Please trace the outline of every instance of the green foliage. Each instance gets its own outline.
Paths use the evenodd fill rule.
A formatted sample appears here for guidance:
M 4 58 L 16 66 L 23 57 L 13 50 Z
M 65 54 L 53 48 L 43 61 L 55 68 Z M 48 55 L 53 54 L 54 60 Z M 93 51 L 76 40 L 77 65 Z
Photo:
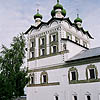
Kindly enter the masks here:
M 23 68 L 23 69 L 21 68 L 24 62 L 23 61 L 24 57 L 25 59 L 25 38 L 23 34 L 19 34 L 21 35 L 13 38 L 13 42 L 10 47 L 10 49 L 9 49 L 4 46 L 2 46 L 2 50 L 0 58 L 0 100 L 12 100 L 12 98 L 14 98 L 24 95 L 24 88 L 28 81 L 28 78 L 26 77 L 27 75 L 27 69 Z

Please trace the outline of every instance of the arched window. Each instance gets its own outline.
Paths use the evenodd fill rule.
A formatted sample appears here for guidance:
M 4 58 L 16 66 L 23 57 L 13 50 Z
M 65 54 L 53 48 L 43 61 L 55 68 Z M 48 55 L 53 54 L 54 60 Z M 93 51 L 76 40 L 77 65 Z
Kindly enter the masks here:
M 91 95 L 88 91 L 85 96 L 85 100 L 91 100 Z
M 69 81 L 73 81 L 78 80 L 78 72 L 76 68 L 74 67 L 73 67 L 69 69 L 68 74 Z
M 59 100 L 59 95 L 56 93 L 55 92 L 54 99 L 55 100 Z
M 77 100 L 77 93 L 75 91 L 73 95 L 72 93 L 72 100 Z
M 48 83 L 48 76 L 47 71 L 46 73 L 45 71 L 41 73 L 40 80 L 41 84 L 45 84 Z
M 87 65 L 86 72 L 86 76 L 87 80 L 90 79 L 97 79 L 98 77 L 98 73 L 97 69 L 95 65 L 89 65 L 88 67 Z

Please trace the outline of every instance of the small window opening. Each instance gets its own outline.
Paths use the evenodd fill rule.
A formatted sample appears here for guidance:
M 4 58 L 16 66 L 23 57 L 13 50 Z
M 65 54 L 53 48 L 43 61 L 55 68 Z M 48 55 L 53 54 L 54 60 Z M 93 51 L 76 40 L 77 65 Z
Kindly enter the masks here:
M 76 72 L 74 71 L 70 73 L 72 74 L 72 80 L 76 80 Z

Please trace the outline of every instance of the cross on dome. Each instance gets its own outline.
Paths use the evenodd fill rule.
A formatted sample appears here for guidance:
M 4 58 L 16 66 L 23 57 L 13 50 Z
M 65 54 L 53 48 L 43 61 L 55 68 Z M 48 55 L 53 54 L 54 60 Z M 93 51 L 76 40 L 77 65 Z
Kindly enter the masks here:
M 59 3 L 59 0 L 57 0 L 57 3 Z

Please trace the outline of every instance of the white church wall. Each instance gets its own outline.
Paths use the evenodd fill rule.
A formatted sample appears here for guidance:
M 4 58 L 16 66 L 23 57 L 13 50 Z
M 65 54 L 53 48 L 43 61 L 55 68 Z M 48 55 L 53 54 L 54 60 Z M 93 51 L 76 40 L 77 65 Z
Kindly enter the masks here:
M 72 67 L 57 69 L 49 70 L 45 71 L 48 73 L 48 83 L 59 82 L 60 82 L 60 85 L 50 86 L 42 86 L 32 87 L 28 87 L 28 95 L 27 100 L 40 100 L 44 99 L 49 100 L 54 100 L 54 98 L 53 98 L 55 94 L 58 94 L 59 98 L 59 100 L 72 100 L 73 95 L 77 95 L 77 97 L 79 100 L 82 99 L 80 100 L 85 100 L 85 96 L 89 94 L 90 94 L 91 98 L 91 100 L 99 100 L 100 87 L 99 82 L 86 83 L 70 84 L 69 83 L 68 76 L 68 72 L 69 68 L 70 68 Z M 79 80 L 86 80 L 86 67 L 91 64 L 84 64 L 86 65 L 74 66 L 75 67 L 76 67 L 78 71 L 79 76 Z M 100 71 L 100 67 L 99 69 L 100 63 L 93 63 L 93 65 L 95 65 L 99 71 L 98 72 Z M 42 71 L 41 72 L 37 72 L 38 74 L 37 79 L 38 77 L 38 82 L 39 82 L 40 78 L 40 75 Z M 99 74 L 99 79 L 100 77 L 100 72 Z M 38 84 L 40 83 L 38 83 L 36 83 Z
M 63 56 L 61 55 L 55 55 L 57 56 L 53 56 L 44 58 L 31 61 L 27 62 L 29 63 L 29 68 L 32 69 L 36 68 L 37 67 L 45 67 L 57 65 L 64 63 L 63 58 Z
M 74 44 L 69 41 L 67 41 L 67 49 L 69 50 L 68 57 L 69 58 L 73 57 L 74 56 L 80 52 L 81 51 L 86 49 L 82 47 L 77 45 L 78 44 Z

